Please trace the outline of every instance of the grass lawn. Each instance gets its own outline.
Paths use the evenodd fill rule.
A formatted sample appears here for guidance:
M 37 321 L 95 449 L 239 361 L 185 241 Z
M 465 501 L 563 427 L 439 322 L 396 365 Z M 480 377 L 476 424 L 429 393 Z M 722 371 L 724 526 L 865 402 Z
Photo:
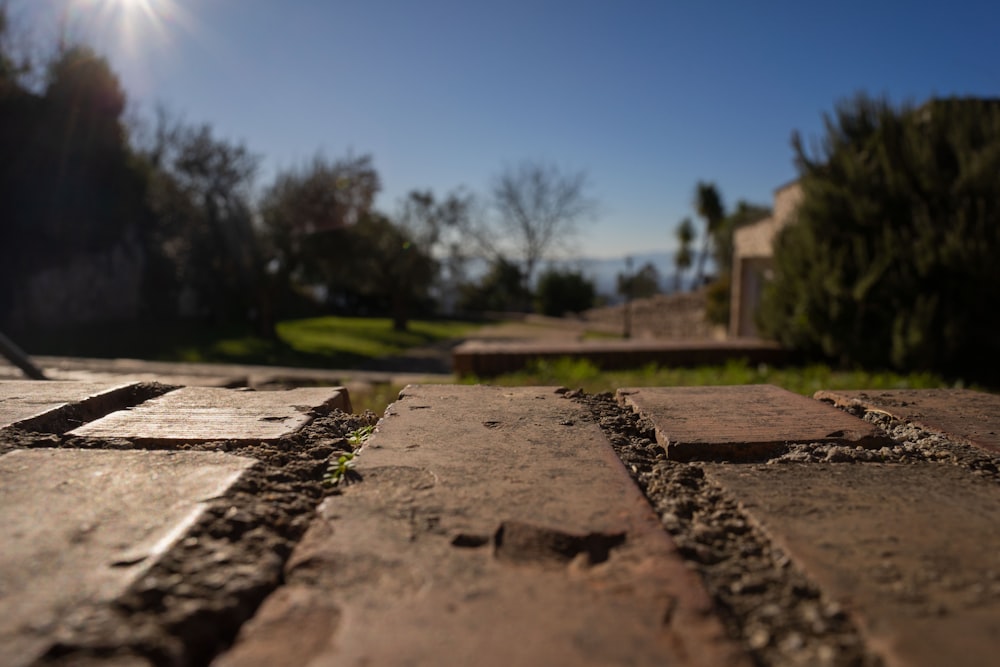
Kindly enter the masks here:
M 565 358 L 553 361 L 539 361 L 522 371 L 482 380 L 472 377 L 462 379 L 467 383 L 481 383 L 507 386 L 558 385 L 572 389 L 581 388 L 590 393 L 610 391 L 623 387 L 654 386 L 694 386 L 717 385 L 774 384 L 800 394 L 809 395 L 820 389 L 870 389 L 948 387 L 956 385 L 932 374 L 920 373 L 903 375 L 889 372 L 849 371 L 832 370 L 829 366 L 819 364 L 800 367 L 772 367 L 765 364 L 753 366 L 741 360 L 718 366 L 706 366 L 691 368 L 662 368 L 652 365 L 638 370 L 602 371 L 587 360 Z
M 278 341 L 257 335 L 245 327 L 213 327 L 184 323 L 151 328 L 114 326 L 79 329 L 39 337 L 22 343 L 29 353 L 73 356 L 122 357 L 168 361 L 207 362 L 328 368 L 353 368 L 371 359 L 400 353 L 409 348 L 464 336 L 480 326 L 471 322 L 411 320 L 408 332 L 393 331 L 391 320 L 384 318 L 353 318 L 333 316 L 283 321 L 277 325 Z
M 450 321 L 412 321 L 407 332 L 393 331 L 390 320 L 367 318 L 323 317 L 282 322 L 277 327 L 280 338 L 296 351 L 313 355 L 330 356 L 344 355 L 367 360 L 401 353 L 406 349 L 449 339 L 461 338 L 476 328 L 473 323 Z

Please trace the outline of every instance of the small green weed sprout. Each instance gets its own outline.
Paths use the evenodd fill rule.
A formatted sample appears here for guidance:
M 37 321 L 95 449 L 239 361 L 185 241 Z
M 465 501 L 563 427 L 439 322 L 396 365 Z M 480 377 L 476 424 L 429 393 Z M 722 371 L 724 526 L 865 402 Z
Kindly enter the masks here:
M 353 452 L 340 455 L 335 461 L 331 462 L 323 479 L 324 486 L 338 486 L 341 482 L 345 481 L 350 470 L 353 469 L 356 463 L 356 454 Z
M 358 429 L 348 434 L 347 439 L 348 443 L 352 446 L 352 449 L 356 450 L 362 446 L 371 436 L 375 429 L 375 425 L 369 425 Z
M 348 480 L 350 471 L 354 468 L 359 452 L 357 451 L 371 436 L 375 429 L 375 425 L 368 425 L 351 432 L 347 435 L 346 439 L 353 451 L 340 454 L 336 459 L 331 461 L 323 478 L 324 486 L 337 486 Z

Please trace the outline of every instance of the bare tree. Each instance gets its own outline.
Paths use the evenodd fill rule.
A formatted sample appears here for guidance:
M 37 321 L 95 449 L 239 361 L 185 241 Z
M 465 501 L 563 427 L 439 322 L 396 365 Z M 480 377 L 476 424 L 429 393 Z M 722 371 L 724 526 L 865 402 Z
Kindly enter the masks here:
M 443 199 L 437 199 L 431 191 L 413 190 L 402 200 L 395 222 L 422 251 L 434 259 L 437 265 L 437 270 L 432 291 L 443 309 L 447 312 L 453 309 L 459 297 L 459 286 L 465 281 L 467 261 L 476 254 L 478 239 L 473 230 L 473 219 L 474 197 L 461 188 L 450 193 Z
M 587 195 L 587 178 L 584 172 L 564 172 L 553 164 L 525 161 L 514 167 L 509 167 L 497 177 L 492 189 L 492 203 L 499 216 L 499 230 L 514 256 L 523 261 L 525 283 L 529 287 L 539 262 L 549 256 L 556 247 L 564 244 L 577 233 L 577 224 L 594 213 L 597 203 Z

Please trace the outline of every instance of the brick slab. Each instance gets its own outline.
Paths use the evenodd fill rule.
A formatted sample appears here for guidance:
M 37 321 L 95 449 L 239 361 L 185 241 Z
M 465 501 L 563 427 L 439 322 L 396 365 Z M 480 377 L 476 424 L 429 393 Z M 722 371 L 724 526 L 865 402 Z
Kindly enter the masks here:
M 97 417 L 130 405 L 128 395 L 136 383 L 120 382 L 5 381 L 0 381 L 0 430 L 13 426 L 18 428 L 59 432 L 65 430 L 60 423 L 71 407 L 79 407 Z
M 920 389 L 914 390 L 826 391 L 818 391 L 814 398 L 830 401 L 844 408 L 858 403 L 866 408 L 884 411 L 899 419 L 911 421 L 926 429 L 939 432 L 958 440 L 996 453 L 1000 452 L 1000 396 L 963 389 Z
M 60 621 L 88 605 L 110 602 L 153 565 L 201 515 L 204 500 L 224 493 L 255 461 L 215 452 L 180 453 L 137 451 L 58 450 L 17 450 L 0 458 L 0 533 L 4 542 L 0 552 L 0 664 L 12 667 L 29 664 L 47 650 Z
M 872 649 L 882 654 L 888 664 L 935 667 L 942 665 L 996 665 L 1000 642 L 1000 487 L 950 465 L 827 464 L 758 466 L 708 464 L 704 467 L 710 478 L 728 489 L 777 544 L 815 580 L 826 595 L 841 603 L 855 616 Z
M 759 457 L 778 452 L 788 442 L 803 443 L 820 442 L 870 447 L 882 445 L 887 439 L 876 427 L 830 406 L 772 385 L 746 385 L 742 386 L 676 387 L 631 388 L 618 390 L 618 400 L 652 422 L 660 445 L 665 449 L 668 458 L 678 460 L 737 460 Z
M 363 450 L 356 468 L 363 480 L 325 501 L 315 522 L 290 559 L 286 576 L 289 584 L 267 600 L 255 618 L 245 627 L 234 649 L 217 661 L 217 665 L 271 665 L 277 655 L 297 664 L 446 665 L 747 665 L 747 659 L 725 636 L 697 575 L 686 567 L 587 410 L 549 388 L 422 386 L 407 388 Z
M 131 410 L 120 411 L 71 431 L 70 435 L 97 438 L 127 438 L 138 444 L 172 442 L 202 442 L 215 440 L 262 441 L 274 440 L 297 430 L 311 421 L 311 410 L 337 408 L 349 413 L 351 407 L 346 389 L 341 387 L 325 388 L 300 388 L 284 391 L 242 391 L 219 388 L 185 387 L 145 403 Z

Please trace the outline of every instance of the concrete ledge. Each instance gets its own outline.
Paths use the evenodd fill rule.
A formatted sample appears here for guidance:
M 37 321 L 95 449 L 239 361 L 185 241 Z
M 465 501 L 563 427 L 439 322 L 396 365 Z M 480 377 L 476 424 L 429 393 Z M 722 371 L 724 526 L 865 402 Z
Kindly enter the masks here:
M 781 365 L 792 360 L 791 354 L 774 343 L 757 339 L 738 339 L 722 341 L 693 339 L 668 341 L 646 340 L 613 340 L 548 343 L 540 342 L 527 342 L 523 343 L 470 341 L 458 346 L 453 352 L 453 370 L 458 376 L 471 375 L 486 377 L 522 370 L 532 361 L 544 359 L 549 360 L 566 357 L 589 360 L 602 370 L 637 368 L 653 363 L 663 366 L 682 367 L 719 364 L 730 360 L 745 359 L 752 364 L 763 363 Z

